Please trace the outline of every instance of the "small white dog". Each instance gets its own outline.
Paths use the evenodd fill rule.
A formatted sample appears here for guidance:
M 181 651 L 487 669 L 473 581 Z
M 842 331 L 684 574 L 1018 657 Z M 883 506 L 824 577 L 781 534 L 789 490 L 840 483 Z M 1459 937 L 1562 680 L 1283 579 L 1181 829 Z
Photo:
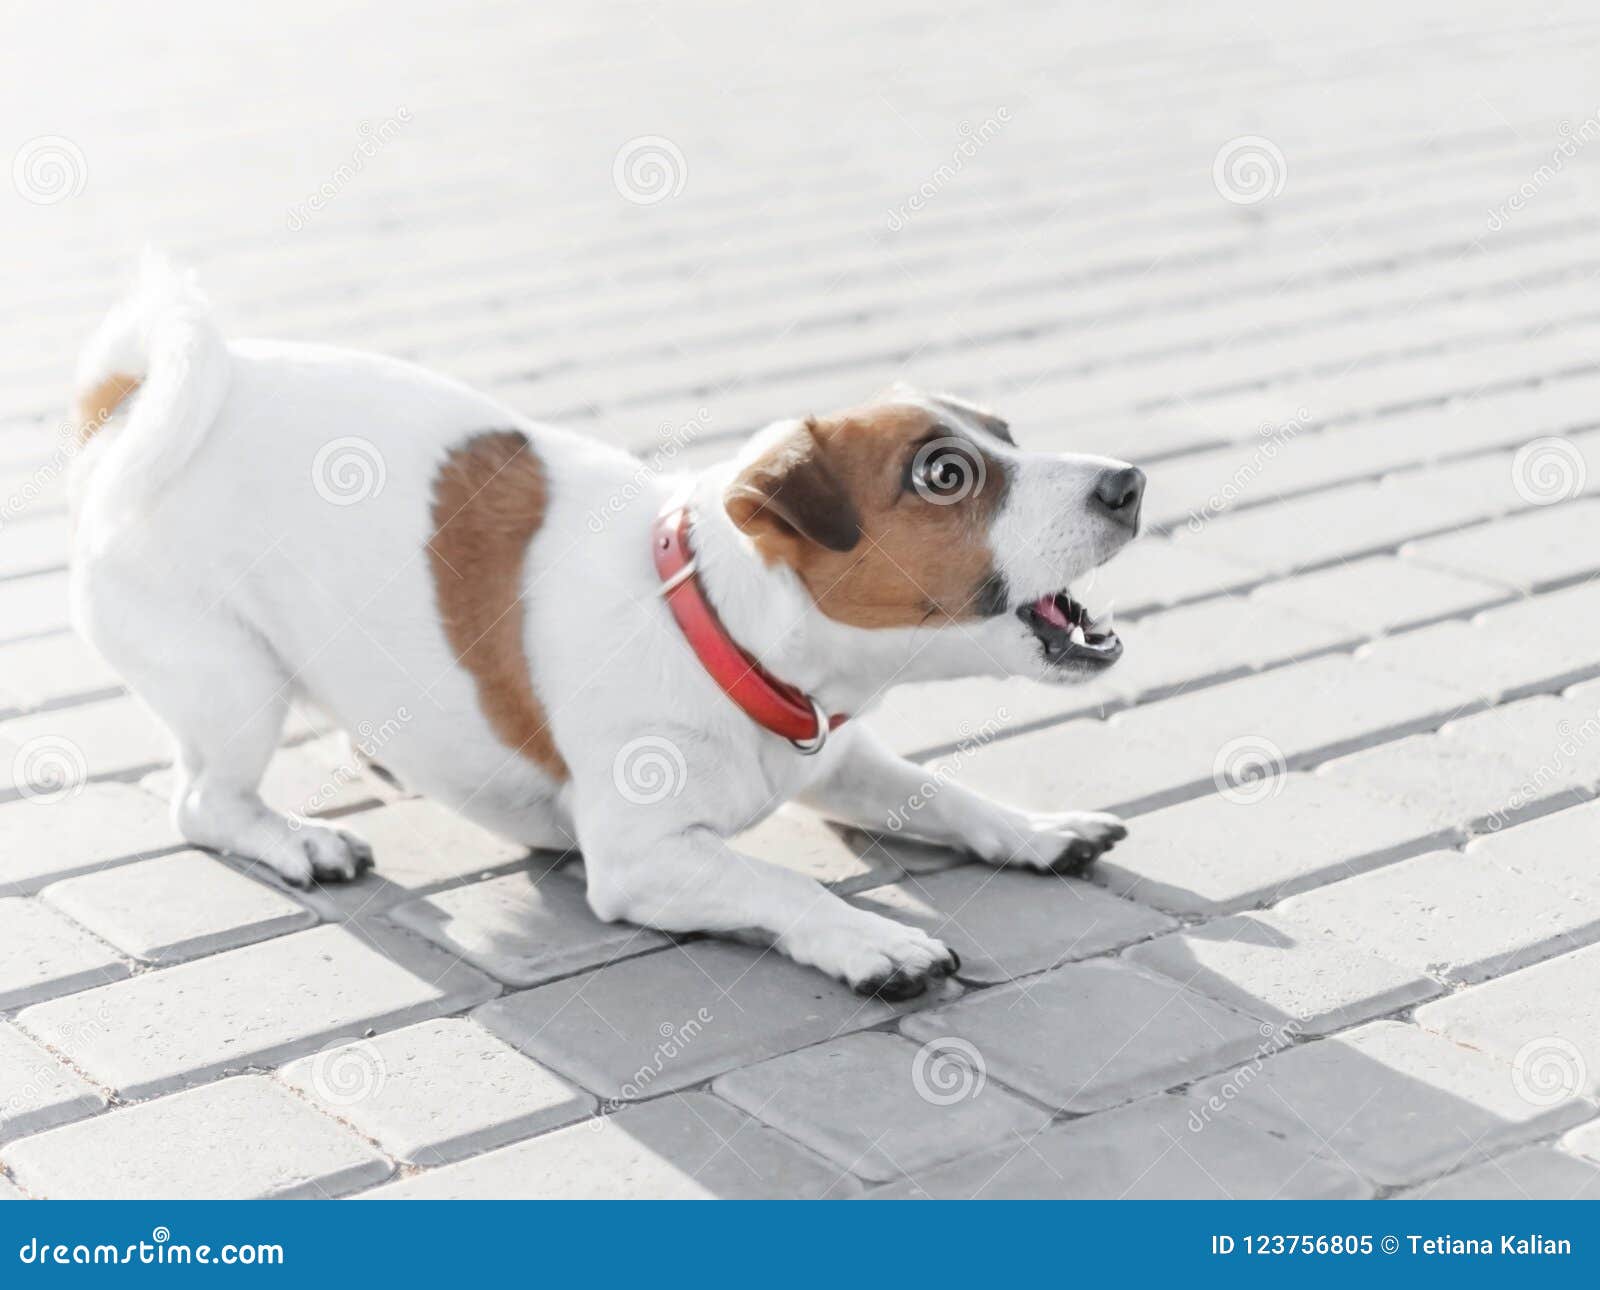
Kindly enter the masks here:
M 1122 644 L 1065 593 L 1067 584 L 1109 558 L 1136 533 L 1144 476 L 1120 461 L 1022 451 L 999 419 L 967 403 L 898 388 L 878 402 L 821 419 L 777 421 L 730 459 L 691 478 L 659 479 L 625 452 L 528 420 L 458 383 L 388 358 L 291 343 L 223 340 L 189 279 L 149 260 L 138 288 L 100 327 L 79 368 L 79 412 L 88 438 L 74 482 L 73 619 L 176 739 L 175 821 L 188 840 L 267 864 L 291 883 L 357 878 L 372 855 L 351 833 L 285 818 L 257 793 L 292 698 L 302 694 L 348 729 L 393 728 L 381 761 L 405 783 L 519 843 L 582 849 L 595 914 L 669 931 L 752 935 L 866 993 L 905 998 L 958 967 L 954 954 L 923 932 L 853 906 L 809 878 L 738 853 L 724 842 L 792 797 L 857 826 L 881 827 L 927 778 L 854 721 L 891 684 L 974 675 L 1023 675 L 1054 684 L 1097 674 L 1117 659 Z M 1109 814 L 1025 812 L 947 784 L 910 818 L 916 833 L 998 865 L 1077 871 L 1126 834 Z

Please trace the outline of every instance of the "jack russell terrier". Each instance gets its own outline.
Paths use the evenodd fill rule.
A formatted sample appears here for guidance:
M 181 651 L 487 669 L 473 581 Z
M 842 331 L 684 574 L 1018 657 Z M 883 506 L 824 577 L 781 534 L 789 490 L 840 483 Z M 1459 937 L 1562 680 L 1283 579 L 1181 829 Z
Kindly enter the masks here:
M 381 760 L 405 785 L 528 847 L 581 847 L 593 912 L 665 931 L 753 937 L 870 995 L 909 998 L 960 965 L 933 936 L 850 904 L 807 876 L 743 855 L 725 842 L 793 797 L 844 823 L 877 828 L 924 786 L 926 770 L 894 754 L 856 719 L 892 684 L 943 678 L 1022 675 L 1053 684 L 1092 678 L 1117 661 L 1122 642 L 1065 591 L 1136 534 L 1145 477 L 1132 465 L 1097 457 L 1023 451 L 999 418 L 964 401 L 898 387 L 878 401 L 826 417 L 774 422 L 731 459 L 689 478 L 659 478 L 628 453 L 527 419 L 463 385 L 394 359 L 301 344 L 223 340 L 191 278 L 148 259 L 136 291 L 103 322 L 80 362 L 77 412 L 87 437 L 74 473 L 73 620 L 175 738 L 174 822 L 190 842 L 264 863 L 292 884 L 357 878 L 373 861 L 359 837 L 275 812 L 258 793 L 292 698 L 304 696 L 347 729 L 393 728 Z M 908 831 L 997 865 L 1076 873 L 1127 832 L 1107 813 L 1021 811 L 946 783 L 910 816 Z

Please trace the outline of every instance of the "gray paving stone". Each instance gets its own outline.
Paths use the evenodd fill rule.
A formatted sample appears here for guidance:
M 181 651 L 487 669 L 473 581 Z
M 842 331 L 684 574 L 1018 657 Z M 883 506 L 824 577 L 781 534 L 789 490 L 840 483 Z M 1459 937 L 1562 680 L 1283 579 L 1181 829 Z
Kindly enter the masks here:
M 373 848 L 376 866 L 354 882 L 317 883 L 292 893 L 328 921 L 367 921 L 420 894 L 469 879 L 488 877 L 526 866 L 531 873 L 549 867 L 560 858 L 553 853 L 535 853 L 475 826 L 444 806 L 422 799 L 405 799 L 340 816 L 330 823 L 364 838 Z M 291 890 L 256 866 L 238 862 L 246 871 L 287 891 Z
M 1590 539 L 1600 525 L 1600 502 L 1575 499 L 1460 532 L 1411 543 L 1401 553 L 1405 559 L 1494 582 L 1519 591 L 1531 591 L 1569 581 L 1600 570 L 1600 554 Z
M 1360 658 L 1371 665 L 1444 684 L 1496 703 L 1563 686 L 1593 676 L 1600 668 L 1589 642 L 1553 632 L 1532 633 L 1509 625 L 1502 629 L 1493 611 L 1474 622 L 1449 621 L 1376 642 L 1361 651 Z
M 1378 1020 L 1343 1034 L 1301 1045 L 1198 1084 L 1189 1095 L 1193 1104 L 1209 1112 L 1212 1124 L 1239 1117 L 1319 1158 L 1341 1161 L 1380 1186 L 1400 1186 L 1448 1172 L 1487 1153 L 1544 1136 L 1592 1115 L 1593 1106 L 1576 1099 L 1554 1107 L 1536 1107 L 1518 1097 L 1499 1067 L 1480 1052 L 1411 1025 Z
M 850 1198 L 861 1186 L 843 1172 L 742 1113 L 706 1094 L 688 1094 L 666 1098 L 579 1124 L 385 1186 L 368 1194 L 373 1199 L 567 1199 Z
M 1472 505 L 1450 496 L 1413 492 L 1402 501 L 1380 484 L 1361 481 L 1277 504 L 1219 516 L 1204 523 L 1197 531 L 1186 526 L 1174 533 L 1173 542 L 1195 551 L 1238 562 L 1267 573 L 1283 574 L 1392 549 L 1409 539 L 1449 529 L 1478 517 Z
M 1441 733 L 1479 749 L 1495 752 L 1514 763 L 1523 776 L 1499 815 L 1489 822 L 1489 828 L 1504 827 L 1523 817 L 1540 812 L 1526 809 L 1537 803 L 1553 803 L 1564 809 L 1594 794 L 1600 783 L 1600 722 L 1595 697 L 1583 693 L 1584 687 L 1577 687 L 1561 696 L 1544 695 L 1493 708 L 1449 723 Z
M 1574 585 L 1521 598 L 1483 613 L 1476 619 L 1509 637 L 1550 634 L 1580 641 L 1592 637 L 1600 627 L 1600 583 L 1591 578 L 1585 578 Z
M 960 851 L 914 838 L 903 832 L 870 832 L 852 827 L 842 827 L 840 831 L 850 846 L 872 866 L 867 874 L 832 884 L 835 891 L 846 894 L 879 885 L 887 878 L 930 874 L 958 867 L 967 862 L 968 857 Z
M 127 955 L 153 964 L 178 962 L 272 937 L 316 922 L 314 914 L 287 897 L 232 870 L 206 854 L 190 850 L 63 880 L 44 889 L 41 898 Z
M 1149 615 L 1120 630 L 1126 650 L 1123 660 L 1105 676 L 1103 684 L 1129 699 L 1147 699 L 1239 676 L 1264 667 L 1356 645 L 1365 636 L 1355 631 L 1241 596 L 1229 596 Z
M 1291 924 L 1272 913 L 1227 917 L 1132 948 L 1125 957 L 1248 1015 L 1279 1024 L 1280 1030 L 1294 1036 L 1325 1034 L 1440 994 L 1440 984 L 1328 933 Z
M 1600 836 L 1600 803 L 1590 802 L 1473 840 L 1466 849 L 1468 855 L 1480 856 L 1512 874 L 1523 876 L 1585 902 L 1600 902 L 1600 864 L 1596 863 L 1597 840 Z
M 109 947 L 34 898 L 0 898 L 0 1008 L 11 1008 L 113 981 L 129 975 L 130 966 Z
M 1516 823 L 1581 803 L 1590 796 L 1584 790 L 1559 783 L 1534 784 L 1535 768 L 1503 744 L 1498 747 L 1441 733 L 1419 735 L 1355 753 L 1322 765 L 1316 776 L 1414 813 L 1438 834 L 1458 835 Z
M 64 633 L 68 626 L 68 607 L 67 576 L 64 571 L 8 580 L 5 588 L 6 618 L 0 629 L 0 639 L 9 641 L 46 633 Z
M 103 1095 L 55 1057 L 10 1025 L 0 1023 L 0 1142 L 35 1133 L 98 1111 L 106 1104 Z
M 1474 982 L 1505 973 L 1600 938 L 1600 908 L 1497 864 L 1491 852 L 1471 852 L 1439 851 L 1420 856 L 1286 899 L 1276 910 L 1285 921 L 1319 929 L 1365 947 L 1402 966 L 1455 983 Z
M 1215 793 L 1138 817 L 1130 826 L 1130 837 L 1096 864 L 1092 877 L 1119 894 L 1178 913 L 1215 913 L 1272 903 L 1288 894 L 1437 847 L 1456 836 L 1423 811 L 1402 803 L 1368 796 L 1329 777 L 1289 772 L 1277 778 L 1267 789 L 1239 800 Z
M 393 1166 L 352 1133 L 264 1077 L 244 1076 L 129 1107 L 22 1140 L 6 1148 L 5 1160 L 17 1179 L 34 1195 L 59 1199 L 243 1199 L 335 1196 L 383 1180 Z
M 155 854 L 182 846 L 182 840 L 169 822 L 165 806 L 132 786 L 113 783 L 86 785 L 79 794 L 57 801 L 23 800 L 0 806 L 0 893 L 29 894 L 52 881 L 128 859 Z
M 73 634 L 61 634 L 0 646 L 0 709 L 12 709 L 23 712 L 53 705 L 113 696 L 123 689 L 121 680 L 102 658 Z
M 583 881 L 561 870 L 541 874 L 514 873 L 450 889 L 394 908 L 389 917 L 512 986 L 530 986 L 658 948 L 668 942 L 662 935 L 630 924 L 602 924 L 588 908 Z
M 592 1100 L 469 1021 L 441 1019 L 344 1045 L 335 1045 L 285 1066 L 278 1075 L 308 1099 L 376 1141 L 390 1154 L 409 1164 L 432 1166 L 460 1159 L 581 1119 L 596 1108 Z
M 905 1019 L 901 1031 L 919 1041 L 958 1039 L 974 1046 L 991 1076 L 1058 1110 L 1086 1114 L 1181 1084 L 1253 1054 L 1275 1028 L 1227 1009 L 1167 978 L 1115 961 L 1098 960 L 1071 965 Z
M 878 845 L 865 835 L 836 828 L 813 813 L 797 806 L 784 805 L 755 827 L 730 840 L 732 846 L 743 853 L 790 868 L 829 885 L 850 890 L 892 877 L 900 870 L 889 853 L 894 841 L 886 839 Z
M 65 1054 L 77 1067 L 128 1097 L 144 1097 L 203 1081 L 220 1073 L 300 1056 L 339 1036 L 355 1036 L 370 1027 L 396 1026 L 469 1007 L 492 996 L 496 988 L 483 977 L 432 949 L 396 936 L 380 950 L 342 927 L 317 927 L 28 1008 L 16 1019 L 24 1030 Z
M 1094 571 L 1078 589 L 1097 614 L 1104 608 L 1125 616 L 1229 592 L 1236 592 L 1261 581 L 1263 575 L 1252 567 L 1215 554 L 1190 549 L 1164 538 L 1149 536 L 1129 545 L 1106 565 Z
M 1139 813 L 1213 791 L 1220 768 L 1232 764 L 1235 750 L 1288 768 L 1422 728 L 1431 728 L 1476 703 L 1459 693 L 1334 656 L 1310 661 L 1135 707 L 1101 722 L 1081 720 L 996 742 L 935 764 L 953 771 L 962 784 L 1037 810 L 1092 808 Z
M 1501 516 L 1510 512 L 1527 510 L 1530 504 L 1519 492 L 1514 452 L 1494 452 L 1443 463 L 1435 463 L 1394 476 L 1395 481 L 1403 481 L 1407 487 L 1426 492 L 1451 495 L 1467 500 L 1482 517 Z
M 861 893 L 855 902 L 889 917 L 920 926 L 956 950 L 962 961 L 960 979 L 976 983 L 996 983 L 1102 953 L 1154 935 L 1173 926 L 1173 920 L 1131 902 L 1112 897 L 1081 880 L 970 863 L 959 868 L 917 877 Z
M 1301 1148 L 1236 1121 L 1223 1120 L 1196 1128 L 1196 1113 L 1183 1098 L 1159 1096 L 1054 1127 L 1021 1144 L 1011 1143 L 917 1175 L 915 1179 L 873 1192 L 874 1198 L 1011 1199 L 1234 1199 L 1363 1198 L 1373 1190 L 1339 1162 L 1312 1158 Z
M 1589 1161 L 1600 1164 L 1600 1119 L 1596 1119 L 1568 1132 L 1561 1140 L 1560 1144 L 1563 1149 Z
M 497 1000 L 474 1014 L 484 1026 L 535 1059 L 604 1098 L 625 1101 L 681 1089 L 740 1066 L 885 1021 L 897 1012 L 889 1004 L 856 996 L 847 987 L 777 955 L 719 943 L 698 942 L 633 959 Z
M 853 1174 L 874 1182 L 916 1175 L 932 1165 L 1006 1141 L 1020 1144 L 1048 1125 L 1048 1114 L 988 1082 L 980 1067 L 970 1064 L 960 1048 L 914 1044 L 898 1036 L 869 1033 L 848 1036 L 724 1075 L 712 1085 L 715 1092 Z
M 120 697 L 18 717 L 0 723 L 0 801 L 26 796 L 51 800 L 69 800 L 79 785 L 93 779 L 127 776 L 168 762 L 171 752 L 169 740 L 146 710 L 130 697 Z
M 1126 703 L 1112 682 L 1116 669 L 1105 678 L 1080 685 L 1048 686 L 1023 678 L 973 678 L 896 686 L 862 718 L 891 747 L 903 754 L 925 756 L 969 750 L 1042 722 L 1060 720 L 1073 716 L 1102 716 Z
M 1600 1168 L 1551 1146 L 1534 1145 L 1482 1160 L 1443 1177 L 1418 1185 L 1399 1194 L 1396 1199 L 1433 1200 L 1600 1200 Z
M 1265 584 L 1250 593 L 1253 599 L 1336 624 L 1371 637 L 1449 617 L 1455 617 L 1510 600 L 1514 593 L 1487 583 L 1384 555 L 1337 565 L 1319 571 Z
M 65 567 L 70 540 L 65 515 L 29 515 L 8 524 L 8 540 L 0 556 L 0 578 L 10 579 L 15 576 L 37 574 Z
M 1600 946 L 1588 945 L 1424 1006 L 1414 1015 L 1417 1025 L 1486 1055 L 1494 1064 L 1505 1086 L 1537 1105 L 1564 1105 L 1600 1090 Z
M 399 791 L 368 770 L 350 750 L 348 742 L 341 734 L 330 734 L 296 746 L 279 748 L 268 767 L 260 788 L 262 798 L 275 809 L 292 815 L 321 818 L 400 797 Z M 170 799 L 173 787 L 173 771 L 164 768 L 142 777 L 141 787 L 165 801 Z
M 1226 769 L 1242 756 L 1249 765 L 1298 767 L 1436 726 L 1479 706 L 1475 697 L 1416 677 L 1397 675 L 1345 656 L 1329 656 L 1207 688 L 1117 714 L 1106 723 L 1117 737 L 1161 750 L 1177 774 L 1188 773 L 1192 785 L 1210 789 L 1229 781 Z
M 1036 810 L 1148 809 L 1194 793 L 1200 774 L 1209 775 L 1210 756 L 1203 767 L 1188 748 L 1153 743 L 1099 720 L 1079 719 L 1042 730 L 999 740 L 965 754 L 957 753 L 930 763 L 930 770 L 999 800 Z

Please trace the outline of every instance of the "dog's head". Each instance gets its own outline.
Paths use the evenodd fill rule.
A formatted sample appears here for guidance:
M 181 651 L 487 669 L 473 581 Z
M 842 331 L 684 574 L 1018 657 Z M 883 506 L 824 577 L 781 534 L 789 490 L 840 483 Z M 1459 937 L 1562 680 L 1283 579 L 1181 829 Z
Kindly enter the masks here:
M 1048 681 L 1076 680 L 1101 672 L 1121 655 L 1121 641 L 1067 593 L 1068 585 L 1115 554 L 1137 531 L 1145 476 L 1127 463 L 1094 456 L 1032 452 L 1017 446 L 1003 420 L 967 402 L 898 388 L 879 401 L 831 416 L 773 426 L 762 436 L 725 492 L 725 509 L 768 563 L 790 567 L 828 619 L 864 629 L 933 628 L 950 634 L 971 673 L 1025 675 Z

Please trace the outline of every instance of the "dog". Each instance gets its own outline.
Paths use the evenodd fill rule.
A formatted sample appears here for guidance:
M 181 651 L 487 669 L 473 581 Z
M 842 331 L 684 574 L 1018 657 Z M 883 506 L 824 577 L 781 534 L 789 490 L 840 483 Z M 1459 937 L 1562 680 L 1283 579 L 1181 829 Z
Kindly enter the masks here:
M 385 727 L 382 764 L 403 783 L 521 845 L 582 850 L 589 904 L 600 920 L 758 940 L 871 996 L 910 998 L 959 968 L 957 956 L 932 935 L 850 904 L 807 876 L 742 855 L 725 842 L 792 798 L 846 824 L 877 828 L 920 789 L 926 770 L 892 752 L 858 719 L 892 684 L 988 674 L 1063 684 L 1099 675 L 1120 657 L 1122 641 L 1066 591 L 1136 536 L 1145 476 L 1120 460 L 1023 450 L 1000 418 L 967 401 L 899 386 L 860 408 L 770 424 L 729 460 L 691 476 L 659 477 L 629 453 L 529 419 L 455 381 L 391 358 L 295 343 L 224 340 L 192 276 L 148 258 L 135 289 L 103 322 L 79 362 L 76 415 L 87 435 L 73 473 L 72 621 L 169 731 L 175 743 L 174 824 L 191 844 L 263 863 L 292 885 L 357 879 L 374 857 L 353 833 L 275 812 L 257 791 L 293 699 L 304 697 L 348 731 Z M 1108 813 L 1021 811 L 947 783 L 911 816 L 908 831 L 999 866 L 1077 873 L 1127 833 Z

